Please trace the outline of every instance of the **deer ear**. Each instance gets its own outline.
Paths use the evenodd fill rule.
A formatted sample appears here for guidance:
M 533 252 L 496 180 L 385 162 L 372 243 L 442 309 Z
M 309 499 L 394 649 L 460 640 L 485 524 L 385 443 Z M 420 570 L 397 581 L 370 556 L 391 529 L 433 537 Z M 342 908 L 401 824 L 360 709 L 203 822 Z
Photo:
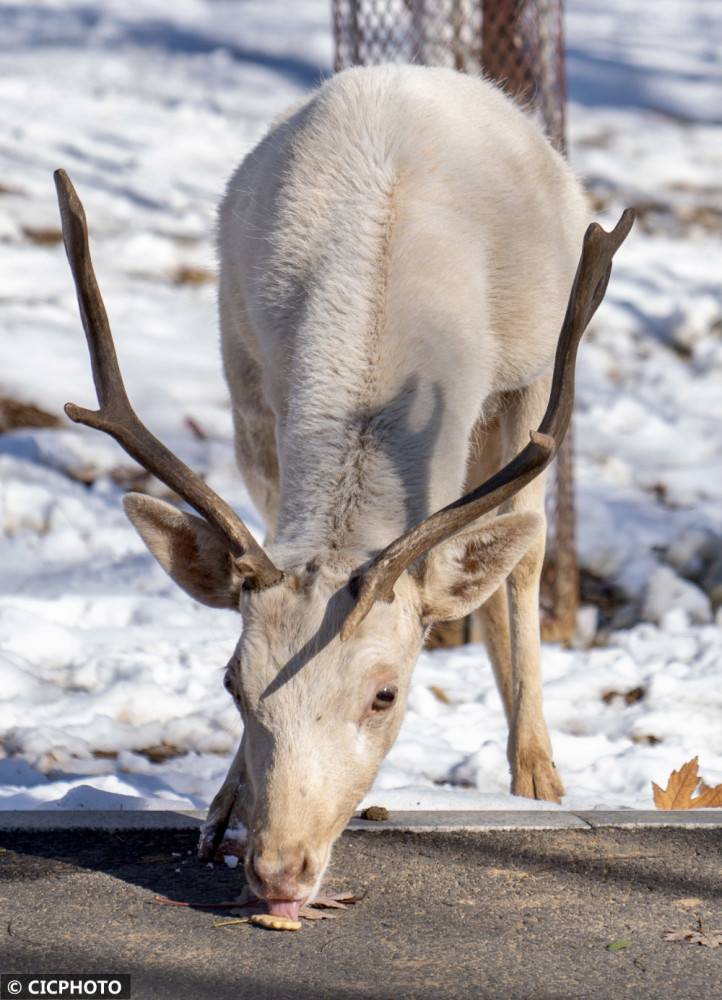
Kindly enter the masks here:
M 129 493 L 123 499 L 125 512 L 152 554 L 173 580 L 189 595 L 200 602 L 212 607 L 239 610 L 239 600 L 244 577 L 235 566 L 226 542 L 207 522 L 157 499 L 136 493 Z
M 422 622 L 426 625 L 462 617 L 481 605 L 495 592 L 513 568 L 530 547 L 542 528 L 542 517 L 534 512 L 518 512 L 495 517 L 480 526 L 455 534 L 429 551 L 425 577 L 421 585 Z

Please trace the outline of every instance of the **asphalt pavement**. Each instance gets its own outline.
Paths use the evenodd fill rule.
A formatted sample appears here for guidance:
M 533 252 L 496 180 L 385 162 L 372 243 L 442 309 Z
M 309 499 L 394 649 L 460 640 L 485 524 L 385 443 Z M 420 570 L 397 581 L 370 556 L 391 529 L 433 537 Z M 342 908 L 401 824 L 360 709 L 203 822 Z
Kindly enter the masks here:
M 235 900 L 243 884 L 242 870 L 198 862 L 194 854 L 201 814 L 156 813 L 0 812 L 0 971 L 6 974 L 130 974 L 132 1000 L 344 1000 L 349 997 L 382 1000 L 571 1000 L 633 998 L 664 1000 L 720 1000 L 722 996 L 722 948 L 695 943 L 693 937 L 665 941 L 666 930 L 722 932 L 722 810 L 701 810 L 671 813 L 595 812 L 574 814 L 559 812 L 392 814 L 388 822 L 353 821 L 336 846 L 324 887 L 327 892 L 352 891 L 363 898 L 331 919 L 304 921 L 300 932 L 277 932 L 246 923 L 213 926 L 230 918 L 227 908 L 198 905 Z M 192 905 L 176 907 L 156 901 L 156 895 Z M 36 995 L 71 995 L 51 992 L 34 979 Z

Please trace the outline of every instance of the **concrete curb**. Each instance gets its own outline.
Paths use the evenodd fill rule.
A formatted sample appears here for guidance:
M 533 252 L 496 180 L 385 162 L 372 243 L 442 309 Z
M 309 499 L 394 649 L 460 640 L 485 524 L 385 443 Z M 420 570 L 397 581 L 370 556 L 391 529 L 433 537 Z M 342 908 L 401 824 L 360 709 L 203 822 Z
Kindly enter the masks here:
M 388 831 L 406 831 L 420 833 L 476 832 L 514 830 L 541 830 L 670 827 L 681 829 L 722 827 L 722 808 L 666 811 L 606 810 L 571 812 L 561 810 L 459 811 L 391 811 L 389 820 L 373 821 L 353 817 L 347 828 L 347 834 L 361 830 L 382 833 Z M 37 832 L 60 830 L 181 830 L 198 829 L 207 816 L 203 811 L 89 810 L 54 810 L 0 810 L 0 831 Z

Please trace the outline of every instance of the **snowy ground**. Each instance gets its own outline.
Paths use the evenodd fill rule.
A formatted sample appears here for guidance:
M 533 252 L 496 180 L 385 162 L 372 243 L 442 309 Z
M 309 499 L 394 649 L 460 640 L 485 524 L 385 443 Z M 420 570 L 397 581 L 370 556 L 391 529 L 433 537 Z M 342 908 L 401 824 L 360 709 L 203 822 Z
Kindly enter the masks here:
M 546 714 L 570 806 L 651 806 L 651 785 L 696 754 L 707 783 L 722 782 L 722 617 L 715 613 L 722 587 L 722 11 L 704 0 L 569 0 L 570 154 L 607 224 L 629 203 L 640 207 L 640 222 L 620 253 L 607 299 L 579 356 L 577 427 L 580 553 L 589 591 L 604 596 L 603 615 L 583 614 L 587 639 L 599 629 L 595 648 L 544 647 Z M 86 204 L 98 271 L 131 397 L 147 423 L 260 528 L 233 465 L 229 405 L 218 362 L 211 238 L 215 207 L 226 177 L 272 116 L 330 70 L 332 51 L 327 1 L 135 0 L 0 0 L 0 395 L 60 416 L 64 402 L 93 403 L 92 384 L 74 293 L 59 238 L 52 169 L 66 167 Z M 138 472 L 111 441 L 63 420 L 57 428 L 20 428 L 0 437 L 0 807 L 205 807 L 218 787 L 239 734 L 239 719 L 220 681 L 237 636 L 237 616 L 197 606 L 176 589 L 152 561 L 122 514 L 119 497 Z M 509 807 L 503 714 L 481 646 L 421 656 L 404 726 L 368 800 L 396 805 Z

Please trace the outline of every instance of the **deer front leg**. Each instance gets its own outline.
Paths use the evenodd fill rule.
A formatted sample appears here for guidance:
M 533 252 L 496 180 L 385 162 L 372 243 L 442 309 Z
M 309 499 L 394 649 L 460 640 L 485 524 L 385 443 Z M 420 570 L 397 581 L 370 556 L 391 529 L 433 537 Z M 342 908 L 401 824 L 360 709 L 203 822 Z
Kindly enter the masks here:
M 498 629 L 496 658 L 510 657 L 505 664 L 494 664 L 504 697 L 504 680 L 508 691 L 505 702 L 509 724 L 508 757 L 511 769 L 513 794 L 544 800 L 559 802 L 565 793 L 562 781 L 553 762 L 551 743 L 543 714 L 539 609 L 539 591 L 545 548 L 545 529 L 507 577 L 505 595 L 508 608 L 508 639 L 502 628 Z M 506 461 L 521 449 L 531 428 L 537 426 L 549 389 L 549 375 L 510 397 L 500 419 L 502 435 L 502 460 Z M 532 510 L 545 517 L 545 475 L 542 474 L 502 506 L 503 511 Z M 499 594 L 497 604 L 503 603 Z
M 512 794 L 558 802 L 565 793 L 563 784 L 552 758 L 552 747 L 543 714 L 539 619 L 539 586 L 544 555 L 544 535 L 542 534 L 510 574 L 507 580 L 511 645 L 511 711 L 508 753 L 512 776 Z
M 242 862 L 245 857 L 247 830 L 244 820 L 247 806 L 245 799 L 246 792 L 244 750 L 244 741 L 242 737 L 239 748 L 223 784 L 211 803 L 206 820 L 201 829 L 197 851 L 198 859 L 208 861 L 221 860 L 229 856 L 235 856 Z
M 542 714 L 541 675 L 539 664 L 539 639 L 524 624 L 538 620 L 538 586 L 533 581 L 540 571 L 538 565 L 538 552 L 528 553 L 507 581 L 479 610 L 485 641 L 509 725 L 508 757 L 512 774 L 512 793 L 519 795 L 558 802 L 564 793 L 562 782 L 552 760 L 550 742 Z M 512 603 L 507 594 L 507 588 L 515 590 L 513 615 L 518 624 L 513 630 L 510 623 L 510 607 Z M 516 662 L 512 654 L 512 634 L 517 652 Z M 538 545 L 543 559 L 543 538 Z

